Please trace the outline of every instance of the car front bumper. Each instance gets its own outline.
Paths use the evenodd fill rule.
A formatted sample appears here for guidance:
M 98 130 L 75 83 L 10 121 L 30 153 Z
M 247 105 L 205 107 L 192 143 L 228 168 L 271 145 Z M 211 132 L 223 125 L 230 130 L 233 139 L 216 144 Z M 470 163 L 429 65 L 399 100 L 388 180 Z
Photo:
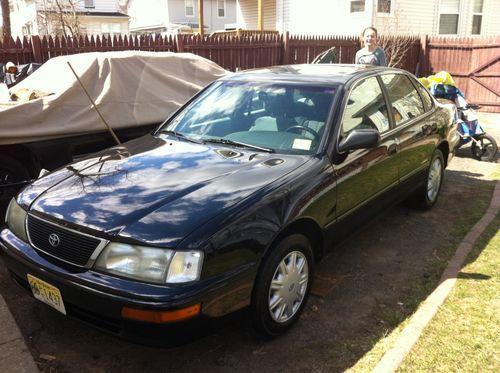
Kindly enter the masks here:
M 217 278 L 179 286 L 165 286 L 141 283 L 125 279 L 118 278 L 90 270 L 76 271 L 58 266 L 43 257 L 28 244 L 17 237 L 8 228 L 0 232 L 0 252 L 4 254 L 4 260 L 11 276 L 17 283 L 31 293 L 31 289 L 28 282 L 28 274 L 57 288 L 61 293 L 67 316 L 78 319 L 97 328 L 122 338 L 148 344 L 156 338 L 173 331 L 193 329 L 209 317 L 222 316 L 249 304 L 253 280 L 255 276 L 255 266 L 251 265 L 240 268 Z M 201 312 L 197 317 L 184 321 L 159 324 L 133 320 L 122 316 L 123 307 L 148 311 L 174 311 L 196 304 L 201 304 Z

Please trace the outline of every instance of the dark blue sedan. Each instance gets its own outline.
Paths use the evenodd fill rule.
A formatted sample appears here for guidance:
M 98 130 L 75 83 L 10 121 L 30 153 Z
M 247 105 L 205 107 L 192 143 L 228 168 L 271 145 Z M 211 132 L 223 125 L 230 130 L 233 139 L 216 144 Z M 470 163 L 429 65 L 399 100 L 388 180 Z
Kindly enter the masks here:
M 403 200 L 423 210 L 432 207 L 438 199 L 444 172 L 458 140 L 453 122 L 453 109 L 436 101 L 411 74 L 397 69 L 344 65 L 292 65 L 242 72 L 218 80 L 196 95 L 153 133 L 71 164 L 33 182 L 11 201 L 7 214 L 7 226 L 0 232 L 0 247 L 13 279 L 50 307 L 125 338 L 161 326 L 168 328 L 209 317 L 219 317 L 249 305 L 254 327 L 264 336 L 273 337 L 285 332 L 299 317 L 310 293 L 315 265 L 337 241 L 388 206 Z

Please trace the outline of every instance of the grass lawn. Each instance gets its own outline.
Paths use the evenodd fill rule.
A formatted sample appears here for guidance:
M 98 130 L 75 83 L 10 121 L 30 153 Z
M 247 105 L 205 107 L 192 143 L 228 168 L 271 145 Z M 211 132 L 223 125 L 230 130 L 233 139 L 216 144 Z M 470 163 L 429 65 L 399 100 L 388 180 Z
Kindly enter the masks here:
M 363 373 L 371 371 L 377 364 L 385 353 L 393 347 L 401 332 L 406 326 L 419 306 L 438 285 L 442 274 L 448 264 L 449 259 L 455 254 L 459 243 L 487 210 L 494 187 L 491 182 L 477 185 L 477 197 L 468 213 L 460 216 L 455 226 L 453 236 L 458 239 L 440 248 L 439 256 L 431 256 L 427 258 L 429 267 L 427 271 L 429 277 L 422 281 L 416 280 L 408 284 L 401 301 L 405 306 L 398 310 L 388 309 L 385 314 L 381 315 L 381 319 L 387 327 L 385 333 L 378 330 L 371 335 L 372 339 L 360 337 L 357 343 L 371 342 L 372 346 L 368 348 L 364 356 L 345 371 L 351 373 Z M 424 330 L 424 335 L 421 342 L 414 348 L 415 352 L 403 362 L 402 371 L 410 371 L 433 372 L 441 368 L 435 367 L 433 360 L 426 364 L 417 362 L 414 356 L 423 356 L 427 352 L 422 352 L 422 348 L 431 350 L 439 361 L 442 357 L 441 343 L 457 346 L 461 348 L 462 342 L 455 339 L 456 331 L 448 331 L 449 325 L 457 323 L 448 315 L 443 317 L 451 321 L 444 324 L 439 320 L 437 325 L 441 326 L 444 334 L 449 336 L 453 343 L 447 341 L 443 342 L 434 341 L 435 334 L 440 334 L 441 330 L 430 333 L 430 327 Z M 497 216 L 480 238 L 469 255 L 467 263 L 481 254 L 478 264 L 484 255 L 500 255 L 500 235 L 497 231 L 500 224 L 500 218 Z M 477 273 L 482 274 L 482 269 L 470 269 L 468 265 L 461 270 L 463 274 L 456 284 L 453 294 L 463 285 L 480 285 L 490 289 L 492 282 L 496 281 L 496 290 L 491 289 L 491 294 L 500 294 L 499 279 L 492 274 L 487 273 L 491 278 L 483 281 L 484 276 L 473 276 L 469 273 Z M 500 340 L 498 316 L 490 309 L 488 314 L 491 319 L 496 317 L 496 321 L 487 322 L 487 328 L 495 328 L 496 337 L 486 343 L 491 344 L 496 340 Z M 463 313 L 456 317 L 466 323 L 473 323 L 473 318 L 465 308 Z M 491 262 L 491 268 L 489 272 L 498 272 L 498 257 L 495 262 Z M 443 367 L 441 371 L 452 371 L 469 372 L 470 370 L 455 369 L 450 367 Z M 464 308 L 464 302 L 460 300 L 455 301 L 459 309 Z M 481 365 L 482 369 L 471 371 L 478 372 L 488 370 L 487 365 Z M 495 180 L 500 179 L 500 171 L 491 177 Z M 455 361 L 454 352 L 448 352 L 450 358 Z M 494 296 L 486 300 L 491 302 L 493 308 Z M 500 314 L 499 304 L 497 299 L 497 313 Z M 485 346 L 493 351 L 495 346 Z M 486 297 L 486 294 L 479 294 L 480 298 Z M 497 342 L 495 351 L 499 351 Z M 473 296 L 477 290 L 472 290 Z M 426 347 L 419 347 L 424 343 Z M 435 325 L 434 320 L 430 324 Z
M 500 219 L 500 215 L 497 215 L 475 245 L 459 275 L 455 288 L 427 327 L 417 343 L 403 362 L 398 372 L 500 372 Z

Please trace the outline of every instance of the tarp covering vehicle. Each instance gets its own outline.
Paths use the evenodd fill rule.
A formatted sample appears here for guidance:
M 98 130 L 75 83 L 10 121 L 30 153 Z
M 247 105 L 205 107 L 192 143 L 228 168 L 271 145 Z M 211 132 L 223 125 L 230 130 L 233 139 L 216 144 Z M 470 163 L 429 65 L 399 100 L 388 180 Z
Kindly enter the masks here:
M 44 96 L 30 101 L 0 103 L 0 145 L 29 142 L 102 131 L 106 128 L 91 107 L 90 102 L 67 63 L 71 64 L 105 118 L 113 128 L 125 128 L 161 122 L 203 87 L 212 81 L 226 74 L 228 72 L 210 60 L 188 53 L 124 51 L 122 52 L 98 52 L 56 57 L 48 61 L 33 74 L 12 88 L 10 93 L 21 97 L 27 95 Z

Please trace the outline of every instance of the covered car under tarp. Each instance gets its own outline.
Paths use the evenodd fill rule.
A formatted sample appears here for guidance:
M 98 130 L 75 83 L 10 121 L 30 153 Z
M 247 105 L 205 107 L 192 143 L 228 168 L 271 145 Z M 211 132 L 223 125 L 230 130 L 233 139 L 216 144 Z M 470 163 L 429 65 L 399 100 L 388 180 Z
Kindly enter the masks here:
M 92 97 L 103 116 L 113 129 L 125 128 L 160 123 L 203 87 L 229 72 L 207 59 L 188 53 L 129 51 L 120 52 L 98 52 L 56 57 L 46 62 L 33 74 L 12 88 L 9 92 L 19 97 L 40 97 L 29 101 L 0 102 L 0 145 L 32 142 L 69 136 L 74 136 L 106 130 L 82 88 L 68 65 L 69 62 Z

